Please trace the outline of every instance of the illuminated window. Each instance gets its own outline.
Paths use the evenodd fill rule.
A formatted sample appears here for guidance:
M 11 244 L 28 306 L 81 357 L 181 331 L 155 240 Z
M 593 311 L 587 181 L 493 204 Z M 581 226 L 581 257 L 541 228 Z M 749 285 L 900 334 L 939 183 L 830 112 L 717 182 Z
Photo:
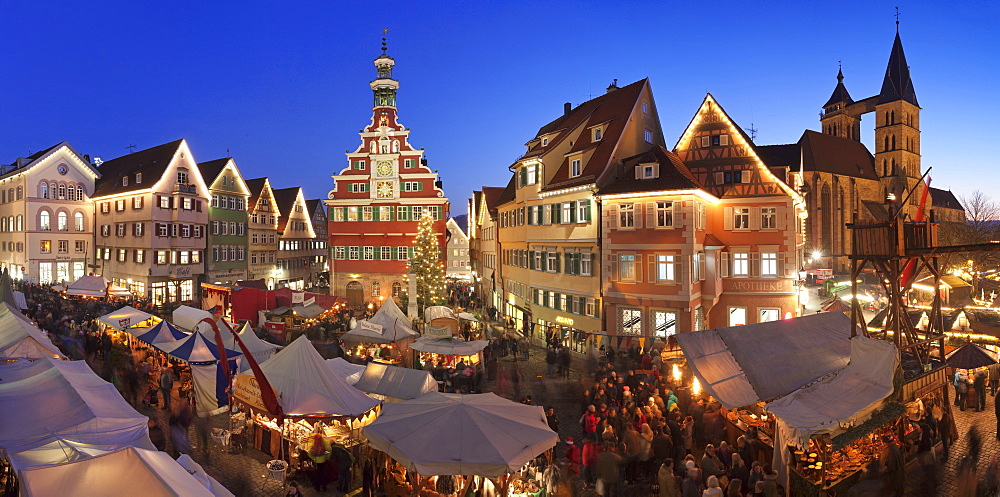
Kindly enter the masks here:
M 620 335 L 642 335 L 642 309 L 622 307 L 618 307 L 618 331 Z
M 636 256 L 633 254 L 621 254 L 619 257 L 619 280 L 635 280 L 636 276 Z
M 59 212 L 57 215 L 57 229 L 60 231 L 68 231 L 68 214 L 65 212 Z
M 750 208 L 733 208 L 733 230 L 746 230 L 750 228 L 749 222 L 750 220 Z
M 774 277 L 778 275 L 777 260 L 777 253 L 761 253 L 761 266 L 760 274 L 764 277 Z
M 50 218 L 50 214 L 46 211 L 42 211 L 39 216 L 39 226 L 41 231 L 47 231 L 51 230 Z
M 656 202 L 656 227 L 660 228 L 671 227 L 673 226 L 673 218 L 672 214 L 673 208 L 673 202 L 666 201 L 668 202 Z
M 761 210 L 761 221 L 760 228 L 763 230 L 776 229 L 776 207 L 762 207 Z
M 749 253 L 734 253 L 732 260 L 732 276 L 749 276 Z
M 675 312 L 665 311 L 652 311 L 654 332 L 655 336 L 663 338 L 676 334 L 676 327 L 677 315 Z
M 741 326 L 747 324 L 747 309 L 744 307 L 729 307 L 729 326 Z
M 764 322 L 776 321 L 780 319 L 780 308 L 759 308 L 759 322 L 763 323 Z
M 635 212 L 634 204 L 630 203 L 625 203 L 621 204 L 618 204 L 619 223 L 618 228 L 634 228 L 634 210 Z
M 659 282 L 673 282 L 675 279 L 675 257 L 672 255 L 656 255 L 656 280 Z
M 42 240 L 40 243 L 40 252 L 43 253 L 51 253 L 51 241 L 49 240 Z

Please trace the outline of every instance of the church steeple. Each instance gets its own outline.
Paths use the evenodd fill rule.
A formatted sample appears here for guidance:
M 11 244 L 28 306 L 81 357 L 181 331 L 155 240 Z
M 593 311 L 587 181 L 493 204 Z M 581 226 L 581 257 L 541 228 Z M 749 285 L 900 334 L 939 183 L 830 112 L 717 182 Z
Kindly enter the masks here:
M 825 108 L 834 106 L 839 103 L 846 105 L 850 105 L 854 102 L 845 86 L 843 82 L 844 76 L 841 68 L 839 68 L 837 78 L 838 82 L 829 100 L 822 106 Z
M 844 77 L 841 67 L 837 76 L 838 82 L 830 98 L 823 106 L 823 111 L 821 115 L 822 130 L 824 134 L 832 135 L 860 142 L 860 117 L 851 111 L 854 101 L 843 83 Z
M 374 94 L 374 107 L 396 107 L 396 92 L 399 87 L 399 83 L 392 76 L 392 71 L 394 64 L 394 59 L 387 54 L 387 45 L 386 38 L 383 36 L 381 48 L 382 52 L 374 61 L 377 71 L 377 77 L 370 84 Z
M 878 99 L 876 104 L 881 104 L 899 100 L 905 101 L 919 107 L 901 41 L 897 28 L 896 34 L 882 86 Z

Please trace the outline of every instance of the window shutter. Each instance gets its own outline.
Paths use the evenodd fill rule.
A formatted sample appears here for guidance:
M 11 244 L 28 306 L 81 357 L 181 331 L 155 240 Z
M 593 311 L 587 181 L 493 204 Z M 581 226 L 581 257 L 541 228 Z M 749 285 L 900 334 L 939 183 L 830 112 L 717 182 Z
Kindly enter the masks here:
M 656 214 L 656 202 L 648 202 L 645 204 L 646 212 L 646 224 L 647 228 L 653 228 L 657 227 Z
M 706 259 L 706 255 L 703 251 L 698 261 L 700 278 L 699 281 L 706 279 L 707 264 Z
M 363 213 L 363 207 L 361 206 L 356 206 L 357 212 L 357 217 L 358 221 L 360 221 L 364 220 Z
M 724 173 L 722 172 L 715 172 L 714 175 L 714 184 L 716 185 L 720 185 L 724 184 Z
M 555 267 L 551 269 L 558 273 L 560 270 L 560 259 L 557 254 L 555 258 L 554 257 Z
M 529 263 L 528 265 L 530 270 L 534 270 L 536 269 L 535 264 L 535 251 L 529 251 Z
M 573 269 L 572 274 L 577 275 L 581 275 L 581 265 L 582 253 L 573 253 Z
M 701 139 L 701 147 L 708 147 L 710 143 L 709 139 L 710 140 L 709 136 L 702 136 Z
M 721 252 L 720 265 L 719 270 L 719 274 L 724 278 L 728 278 L 730 274 L 730 252 Z
M 535 206 L 528 206 L 527 210 L 528 214 L 528 220 L 527 218 L 528 225 L 535 225 Z
M 615 204 L 608 207 L 609 217 L 610 217 L 609 222 L 609 229 L 617 229 L 618 225 L 619 214 L 618 210 L 618 206 L 619 205 Z
M 168 197 L 169 201 L 169 208 L 174 209 L 176 208 L 176 205 L 175 198 L 171 196 L 172 197 Z
M 594 313 L 594 317 L 596 318 L 600 318 L 602 309 L 601 308 L 601 300 L 599 299 L 595 299 Z
M 647 255 L 649 276 L 648 281 L 651 283 L 658 283 L 658 273 L 656 265 L 656 255 L 651 254 Z
M 784 262 L 785 261 L 784 257 L 784 253 L 778 251 L 776 258 L 776 273 L 780 278 L 783 274 L 785 278 L 786 277 L 795 277 L 795 275 L 787 274 L 783 273 L 786 269 Z
M 641 166 L 635 166 L 634 169 L 634 175 L 635 179 L 641 179 L 641 172 L 640 172 L 642 168 Z
M 733 227 L 733 207 L 724 207 L 724 230 L 732 231 Z
M 552 224 L 561 224 L 561 203 L 557 203 L 552 205 Z
M 546 251 L 542 251 L 541 254 L 541 266 L 540 270 L 543 271 L 547 271 L 548 269 L 548 252 Z
M 751 207 L 750 212 L 750 221 L 749 225 L 751 230 L 760 230 L 761 211 L 760 207 Z
M 729 135 L 727 134 L 721 134 L 720 137 L 720 145 L 725 146 L 729 145 Z
M 749 263 L 750 265 L 749 271 L 751 277 L 759 277 L 761 273 L 760 268 L 761 261 L 761 257 L 759 252 L 750 253 L 750 259 Z
M 379 247 L 374 247 L 373 252 L 374 250 L 374 260 L 381 260 L 381 248 Z
M 564 260 L 563 266 L 563 270 L 565 274 L 572 274 L 572 254 L 569 252 L 564 252 L 563 256 Z
M 202 212 L 202 201 L 200 200 L 196 200 L 196 211 L 198 212 Z
M 584 222 L 588 222 L 588 224 L 591 220 L 590 199 L 586 200 L 581 200 L 584 210 L 584 219 L 581 220 Z
M 519 179 L 520 186 L 524 186 L 527 185 L 527 168 L 522 166 L 519 170 L 519 171 L 520 181 Z
M 776 209 L 776 229 L 783 232 L 786 228 L 786 223 L 787 209 L 784 205 Z
M 634 229 L 643 229 L 643 216 L 641 211 L 643 203 L 633 203 L 633 217 Z
M 570 202 L 570 223 L 575 223 L 578 221 L 577 218 L 577 209 L 578 205 L 576 201 L 572 201 L 574 202 Z

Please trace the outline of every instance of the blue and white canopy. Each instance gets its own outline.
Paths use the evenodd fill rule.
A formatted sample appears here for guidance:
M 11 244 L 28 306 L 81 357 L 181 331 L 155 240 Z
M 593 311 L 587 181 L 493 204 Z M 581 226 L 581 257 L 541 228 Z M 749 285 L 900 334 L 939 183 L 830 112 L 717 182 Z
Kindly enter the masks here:
M 150 345 L 168 343 L 187 338 L 189 334 L 181 330 L 168 322 L 164 320 L 151 327 L 141 328 L 128 328 L 125 330 L 134 335 L 138 339 Z
M 185 338 L 169 342 L 153 344 L 154 347 L 174 358 L 181 361 L 197 364 L 203 364 L 212 363 L 220 360 L 219 351 L 217 347 L 213 342 L 208 340 L 200 333 L 192 333 Z M 226 355 L 229 360 L 242 355 L 241 352 L 226 349 Z

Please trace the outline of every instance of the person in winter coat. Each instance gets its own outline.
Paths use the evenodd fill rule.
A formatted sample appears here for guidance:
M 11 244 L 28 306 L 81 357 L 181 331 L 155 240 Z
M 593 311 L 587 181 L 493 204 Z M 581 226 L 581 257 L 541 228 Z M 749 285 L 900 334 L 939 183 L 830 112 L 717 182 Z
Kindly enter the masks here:
M 740 481 L 742 486 L 741 490 L 742 494 L 746 494 L 750 489 L 748 485 L 749 484 L 750 474 L 749 468 L 744 464 L 741 457 L 738 453 L 732 454 L 731 465 L 728 475 L 731 482 Z
M 701 477 L 700 471 L 696 468 L 688 469 L 687 475 L 682 483 L 682 497 L 700 497 L 701 495 L 700 483 Z
M 601 482 L 604 488 L 604 497 L 619 497 L 621 494 L 621 480 L 622 476 L 621 468 L 623 460 L 613 445 L 609 445 L 603 453 L 598 457 L 597 466 L 597 475 Z
M 582 460 L 584 481 L 587 486 L 593 485 L 595 477 L 596 466 L 598 457 L 602 451 L 602 445 L 586 438 L 582 452 Z
M 712 444 L 708 444 L 705 449 L 700 466 L 706 478 L 713 476 L 717 477 L 725 474 L 723 470 L 723 465 L 716 454 L 715 448 Z
M 764 493 L 765 497 L 779 497 L 777 481 L 778 474 L 772 469 L 771 465 L 768 464 L 763 467 L 763 473 Z
M 692 416 L 687 416 L 684 420 L 681 428 L 682 432 L 682 444 L 686 455 L 687 454 L 692 454 L 694 438 L 694 421 Z
M 658 497 L 679 497 L 677 481 L 674 472 L 674 463 L 672 459 L 666 458 L 658 470 L 657 478 L 659 489 Z
M 720 486 L 718 478 L 715 476 L 709 476 L 707 479 L 706 486 L 707 488 L 702 492 L 702 497 L 721 497 L 725 496 Z
M 964 370 L 957 370 L 955 374 L 954 384 L 956 391 L 956 405 L 959 406 L 962 411 L 964 411 L 966 406 L 966 400 L 968 389 L 968 376 Z
M 573 475 L 580 475 L 580 465 L 582 461 L 582 456 L 580 448 L 576 446 L 572 437 L 567 437 L 565 442 L 567 447 L 565 456 L 568 462 L 568 470 Z
M 582 425 L 584 436 L 585 437 L 597 442 L 599 433 L 597 433 L 598 419 L 596 415 L 596 407 L 591 403 L 581 418 L 580 424 Z

